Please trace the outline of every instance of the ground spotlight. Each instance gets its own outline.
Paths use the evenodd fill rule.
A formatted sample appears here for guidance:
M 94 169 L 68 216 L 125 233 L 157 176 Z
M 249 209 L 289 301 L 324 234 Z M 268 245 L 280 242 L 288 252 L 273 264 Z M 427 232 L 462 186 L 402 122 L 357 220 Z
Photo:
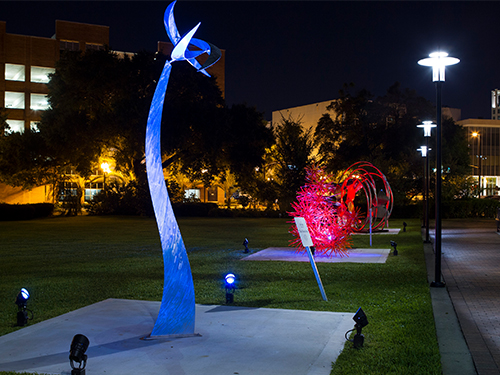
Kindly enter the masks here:
M 28 320 L 33 318 L 28 318 L 28 311 L 32 314 L 31 310 L 27 309 L 27 300 L 29 299 L 30 295 L 27 289 L 23 288 L 19 291 L 15 302 L 18 307 L 17 320 L 17 326 L 23 326 L 27 324 Z
M 233 303 L 234 301 L 234 296 L 235 286 L 234 284 L 236 280 L 235 274 L 230 273 L 225 276 L 225 282 L 226 300 L 226 304 Z
M 246 237 L 243 242 L 244 248 L 245 246 L 244 253 L 249 253 L 248 243 L 249 243 L 248 239 Z
M 396 242 L 391 240 L 390 243 L 391 245 L 394 249 L 393 255 L 396 256 L 398 255 L 397 247 L 397 243 Z
M 69 356 L 71 368 L 72 368 L 71 375 L 85 375 L 85 368 L 87 359 L 87 355 L 85 353 L 89 345 L 89 339 L 85 336 L 81 334 L 76 334 L 73 339 L 70 348 L 70 354 Z M 76 367 L 74 362 L 78 363 L 78 367 Z
M 353 329 L 346 332 L 345 336 L 346 340 L 353 342 L 354 348 L 358 349 L 362 347 L 364 342 L 364 335 L 360 332 L 362 332 L 362 328 L 368 324 L 368 320 L 366 315 L 360 306 L 353 318 L 355 325 Z M 347 339 L 347 335 L 356 329 L 356 333 L 352 341 Z

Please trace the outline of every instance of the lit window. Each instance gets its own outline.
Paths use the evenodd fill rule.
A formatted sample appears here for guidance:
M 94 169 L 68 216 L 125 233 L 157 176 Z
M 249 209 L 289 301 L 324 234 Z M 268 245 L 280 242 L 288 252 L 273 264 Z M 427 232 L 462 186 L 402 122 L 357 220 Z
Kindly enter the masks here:
M 6 91 L 5 94 L 5 108 L 10 109 L 25 109 L 25 97 L 24 93 L 14 92 L 10 92 Z
M 32 132 L 38 132 L 40 131 L 38 126 L 39 122 L 33 121 L 31 121 L 30 124 L 30 128 Z
M 32 66 L 31 69 L 31 82 L 44 83 L 48 83 L 50 79 L 49 78 L 49 74 L 53 74 L 55 72 L 55 68 L 37 67 Z
M 24 126 L 24 121 L 20 120 L 6 120 L 7 123 L 10 129 L 11 130 L 7 133 L 15 133 L 13 132 L 23 133 L 25 129 Z
M 25 81 L 25 67 L 24 65 L 16 64 L 10 64 L 6 63 L 5 66 L 5 80 L 16 81 Z
M 190 199 L 200 199 L 200 189 L 186 189 L 185 192 L 185 198 Z
M 32 94 L 30 95 L 31 99 L 31 103 L 30 108 L 33 110 L 45 110 L 49 108 L 49 105 L 47 99 L 47 95 L 43 94 Z

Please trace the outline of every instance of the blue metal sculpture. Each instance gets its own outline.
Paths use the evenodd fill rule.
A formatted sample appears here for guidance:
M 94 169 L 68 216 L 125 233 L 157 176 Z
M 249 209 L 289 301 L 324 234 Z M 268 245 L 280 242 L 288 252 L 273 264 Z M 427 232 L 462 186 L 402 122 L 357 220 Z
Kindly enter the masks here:
M 166 62 L 154 94 L 147 123 L 145 148 L 147 175 L 150 192 L 160 236 L 162 247 L 164 266 L 164 284 L 163 295 L 159 313 L 154 327 L 151 336 L 163 336 L 190 335 L 194 334 L 195 314 L 195 302 L 193 280 L 185 246 L 174 214 L 165 183 L 162 165 L 160 138 L 161 122 L 164 100 L 171 70 L 171 62 L 185 60 L 202 73 L 209 76 L 205 69 L 214 64 L 221 56 L 220 50 L 209 43 L 192 38 L 200 23 L 182 38 L 178 33 L 173 14 L 175 1 L 167 7 L 164 17 L 165 27 L 168 35 L 174 46 L 171 56 L 171 60 Z M 202 66 L 195 58 L 204 53 L 208 53 L 209 57 Z M 200 49 L 195 51 L 188 50 L 190 44 Z

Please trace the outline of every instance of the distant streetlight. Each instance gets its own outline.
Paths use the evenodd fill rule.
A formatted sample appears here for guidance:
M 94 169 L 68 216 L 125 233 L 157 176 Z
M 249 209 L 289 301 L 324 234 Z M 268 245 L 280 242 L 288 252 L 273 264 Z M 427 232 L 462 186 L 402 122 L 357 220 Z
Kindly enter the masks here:
M 424 132 L 424 137 L 426 141 L 425 152 L 425 156 L 422 150 L 422 157 L 426 157 L 425 164 L 424 182 L 425 186 L 424 193 L 425 208 L 424 221 L 424 225 L 426 230 L 426 234 L 425 243 L 430 243 L 429 228 L 429 201 L 430 179 L 430 171 L 429 158 L 427 155 L 430 150 L 429 145 L 429 139 L 431 136 L 431 129 L 437 126 L 431 122 L 433 121 L 422 121 L 424 122 L 416 127 L 423 128 Z
M 473 138 L 477 138 L 478 144 L 478 151 L 477 149 L 479 161 L 478 162 L 478 178 L 479 184 L 478 182 L 479 190 L 479 197 L 481 197 L 482 193 L 482 182 L 481 178 L 482 166 L 482 159 L 481 148 L 480 135 L 478 132 L 474 132 L 471 134 Z
M 433 80 L 436 84 L 436 104 L 437 112 L 436 119 L 437 125 L 436 148 L 436 182 L 435 203 L 436 207 L 435 230 L 435 278 L 430 287 L 444 287 L 445 283 L 441 281 L 441 237 L 442 233 L 441 222 L 441 189 L 442 183 L 441 179 L 442 159 L 441 151 L 442 125 L 442 110 L 441 106 L 442 92 L 442 85 L 445 80 L 445 66 L 454 65 L 460 62 L 459 58 L 448 57 L 448 53 L 444 52 L 434 52 L 429 55 L 429 58 L 422 59 L 418 61 L 419 66 L 432 66 Z
M 102 164 L 101 162 L 101 169 L 102 169 L 104 173 L 103 178 L 103 187 L 105 194 L 106 192 L 106 175 L 110 173 L 111 171 L 108 163 L 107 162 L 103 162 Z

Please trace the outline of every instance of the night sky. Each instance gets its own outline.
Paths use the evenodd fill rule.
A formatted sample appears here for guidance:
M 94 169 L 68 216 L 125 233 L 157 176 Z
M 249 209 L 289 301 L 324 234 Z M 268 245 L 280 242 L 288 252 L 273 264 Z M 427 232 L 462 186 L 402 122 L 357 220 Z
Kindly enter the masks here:
M 338 98 L 338 90 L 347 82 L 353 82 L 357 89 L 366 88 L 375 95 L 383 95 L 388 87 L 397 81 L 405 88 L 413 89 L 435 103 L 435 88 L 431 78 L 431 69 L 419 66 L 416 61 L 439 49 L 461 60 L 460 64 L 447 68 L 443 95 L 443 105 L 462 109 L 462 118 L 490 118 L 490 90 L 500 87 L 498 20 L 500 13 L 500 2 L 367 1 L 198 1 L 178 0 L 174 14 L 181 35 L 202 22 L 195 36 L 226 50 L 226 99 L 228 104 L 243 103 L 256 107 L 270 121 L 272 111 Z M 7 33 L 51 37 L 55 32 L 55 19 L 110 26 L 110 46 L 113 50 L 136 52 L 142 49 L 155 51 L 158 39 L 168 41 L 163 24 L 163 12 L 170 1 L 54 1 L 2 1 L 0 5 L 0 20 L 7 21 Z

